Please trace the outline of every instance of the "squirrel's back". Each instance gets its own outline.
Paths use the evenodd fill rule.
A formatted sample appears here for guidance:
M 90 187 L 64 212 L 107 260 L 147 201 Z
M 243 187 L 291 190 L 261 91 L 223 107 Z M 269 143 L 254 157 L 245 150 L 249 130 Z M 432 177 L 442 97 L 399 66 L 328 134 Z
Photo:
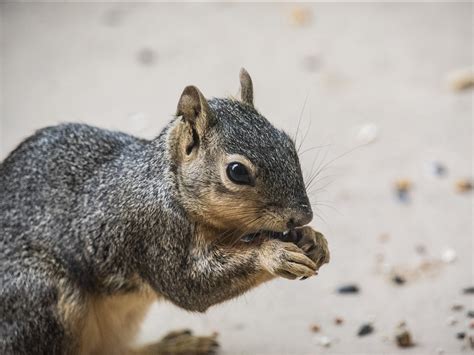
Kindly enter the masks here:
M 15 225 L 17 234 L 19 227 L 27 228 L 33 224 L 27 222 L 24 217 L 28 215 L 39 216 L 32 212 L 57 202 L 56 208 L 68 210 L 67 204 L 74 204 L 77 196 L 85 186 L 87 181 L 98 174 L 105 165 L 115 164 L 125 154 L 130 154 L 143 148 L 147 141 L 123 133 L 110 131 L 82 124 L 63 124 L 42 129 L 21 143 L 0 165 L 0 225 L 3 229 Z
M 119 132 L 114 132 L 82 124 L 68 123 L 41 129 L 21 143 L 0 165 L 0 177 L 2 194 L 9 191 L 12 183 L 20 183 L 26 186 L 31 179 L 41 179 L 43 183 L 55 187 L 68 185 L 71 189 L 79 185 L 97 171 L 100 166 L 120 157 L 124 152 L 140 149 L 147 141 Z M 34 185 L 39 185 L 36 180 Z

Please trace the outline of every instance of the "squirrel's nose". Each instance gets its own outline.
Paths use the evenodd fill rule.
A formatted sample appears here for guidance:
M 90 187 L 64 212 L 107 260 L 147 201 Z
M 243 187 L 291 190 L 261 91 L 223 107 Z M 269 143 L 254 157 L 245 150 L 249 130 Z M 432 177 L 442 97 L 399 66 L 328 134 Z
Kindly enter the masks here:
M 287 223 L 288 230 L 289 229 L 294 229 L 294 228 L 303 226 L 311 222 L 311 221 L 313 217 L 313 213 L 311 207 L 308 205 L 301 205 L 298 211 L 294 212 Z

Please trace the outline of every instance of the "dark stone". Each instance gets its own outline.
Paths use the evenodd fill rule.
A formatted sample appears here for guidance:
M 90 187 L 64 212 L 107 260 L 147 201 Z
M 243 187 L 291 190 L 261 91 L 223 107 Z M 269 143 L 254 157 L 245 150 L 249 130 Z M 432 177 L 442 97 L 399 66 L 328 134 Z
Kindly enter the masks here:
M 399 285 L 403 285 L 406 281 L 402 276 L 398 275 L 394 275 L 392 279 L 393 282 Z
M 463 289 L 463 293 L 466 294 L 474 294 L 474 286 L 470 287 L 468 287 Z
M 414 346 L 414 344 L 412 340 L 410 332 L 407 330 L 401 330 L 396 336 L 396 341 L 398 346 L 402 348 L 405 348 Z
M 398 200 L 401 202 L 406 203 L 410 202 L 409 191 L 400 189 L 396 191 Z
M 359 293 L 359 288 L 357 285 L 353 284 L 349 284 L 349 285 L 340 286 L 337 290 L 338 293 L 342 294 L 346 294 Z
M 439 162 L 432 162 L 432 170 L 433 174 L 439 177 L 442 177 L 446 175 L 447 171 L 446 167 L 441 163 Z
M 373 333 L 374 329 L 372 325 L 370 324 L 365 324 L 361 326 L 357 334 L 357 335 L 361 337 L 362 336 L 368 335 L 372 333 Z

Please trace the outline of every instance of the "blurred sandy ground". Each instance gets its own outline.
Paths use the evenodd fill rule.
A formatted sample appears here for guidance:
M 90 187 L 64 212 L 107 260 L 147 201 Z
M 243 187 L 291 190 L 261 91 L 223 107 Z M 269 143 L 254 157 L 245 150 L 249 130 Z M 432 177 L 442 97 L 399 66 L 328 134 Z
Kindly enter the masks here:
M 1 159 L 36 128 L 72 120 L 149 137 L 156 136 L 174 112 L 179 95 L 186 85 L 195 84 L 208 96 L 236 95 L 238 88 L 238 70 L 243 65 L 253 75 L 257 108 L 278 126 L 294 133 L 306 97 L 300 133 L 309 131 L 302 147 L 325 146 L 302 154 L 302 163 L 308 175 L 315 158 L 315 168 L 356 147 L 359 127 L 371 123 L 379 129 L 376 141 L 339 158 L 323 170 L 313 190 L 312 201 L 318 204 L 313 225 L 327 235 L 332 252 L 332 263 L 322 269 L 318 277 L 303 282 L 276 280 L 235 300 L 213 308 L 203 315 L 189 314 L 164 303 L 153 307 L 139 341 L 154 340 L 170 329 L 187 326 L 201 333 L 219 331 L 224 354 L 308 354 L 312 353 L 377 354 L 385 353 L 432 354 L 443 348 L 448 353 L 461 353 L 464 342 L 456 339 L 456 333 L 468 329 L 466 311 L 473 308 L 473 297 L 461 294 L 462 288 L 473 285 L 473 251 L 472 194 L 460 194 L 453 191 L 456 179 L 472 176 L 472 91 L 454 93 L 446 88 L 446 73 L 472 64 L 472 8 L 470 3 L 392 4 L 226 4 L 2 4 L 1 70 Z M 383 272 L 377 272 L 377 259 L 385 271 L 394 266 L 416 269 L 423 260 L 438 259 L 447 247 L 457 252 L 457 261 L 439 266 L 401 286 L 394 285 Z M 400 351 L 391 338 L 398 322 L 406 321 L 418 346 Z M 410 203 L 400 203 L 393 193 L 393 182 L 402 177 L 414 183 Z M 360 295 L 342 296 L 335 293 L 337 285 L 354 282 L 361 287 Z M 443 179 L 433 176 L 427 166 L 432 159 L 445 163 L 447 174 Z M 376 332 L 363 338 L 355 336 L 360 325 L 372 320 Z M 328 336 L 333 343 L 327 348 L 318 345 L 321 336 Z M 419 256 L 414 249 L 420 245 L 426 247 L 426 256 Z M 314 335 L 309 330 L 310 324 L 318 324 L 322 330 Z M 464 305 L 464 311 L 452 312 L 452 304 Z M 335 316 L 344 318 L 343 325 L 334 325 Z M 381 242 L 380 234 L 388 234 L 388 240 Z M 453 316 L 458 324 L 447 325 Z

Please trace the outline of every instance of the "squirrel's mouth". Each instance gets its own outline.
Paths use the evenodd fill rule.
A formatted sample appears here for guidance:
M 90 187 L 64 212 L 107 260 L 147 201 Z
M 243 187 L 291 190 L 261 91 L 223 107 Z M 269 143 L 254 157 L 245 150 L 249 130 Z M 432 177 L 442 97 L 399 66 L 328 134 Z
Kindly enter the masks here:
M 297 233 L 295 229 L 290 229 L 283 232 L 264 230 L 259 231 L 245 235 L 240 240 L 245 243 L 255 243 L 260 242 L 266 239 L 277 239 L 286 242 L 292 242 L 294 243 L 298 241 L 299 237 L 299 233 Z

